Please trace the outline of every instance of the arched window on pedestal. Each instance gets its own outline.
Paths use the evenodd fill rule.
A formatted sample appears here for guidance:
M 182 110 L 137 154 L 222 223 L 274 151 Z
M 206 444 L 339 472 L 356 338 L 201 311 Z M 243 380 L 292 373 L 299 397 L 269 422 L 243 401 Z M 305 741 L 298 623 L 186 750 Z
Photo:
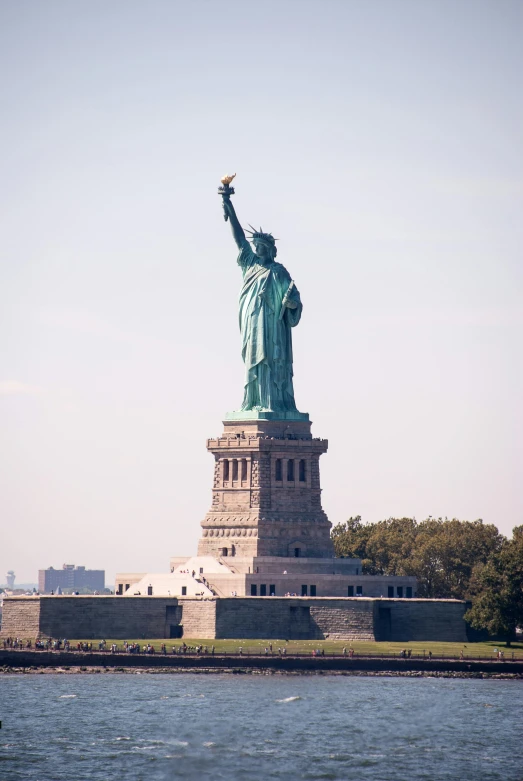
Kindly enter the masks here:
M 306 463 L 305 459 L 301 459 L 299 462 L 299 481 L 302 482 L 306 482 Z

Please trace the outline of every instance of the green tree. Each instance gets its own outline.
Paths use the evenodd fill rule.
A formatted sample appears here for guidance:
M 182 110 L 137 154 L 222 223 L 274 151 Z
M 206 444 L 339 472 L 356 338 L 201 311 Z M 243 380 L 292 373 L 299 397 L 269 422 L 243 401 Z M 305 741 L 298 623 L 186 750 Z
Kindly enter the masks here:
M 420 523 L 412 518 L 393 518 L 370 524 L 363 524 L 359 515 L 333 528 L 332 537 L 336 555 L 362 559 L 362 570 L 364 574 L 381 575 L 412 575 L 418 578 L 418 595 L 427 598 L 450 598 L 465 599 L 471 597 L 469 585 L 474 568 L 481 564 L 485 564 L 494 553 L 499 552 L 505 539 L 494 525 L 486 525 L 480 520 L 470 522 L 430 517 Z
M 372 562 L 373 574 L 386 575 L 413 575 L 412 558 L 412 553 L 418 531 L 418 525 L 415 519 L 405 518 L 391 518 L 371 525 L 371 532 L 367 541 L 366 550 L 367 559 Z
M 500 550 L 505 539 L 493 524 L 485 525 L 481 520 L 473 521 L 448 520 L 428 518 L 418 525 L 416 539 L 412 554 L 412 573 L 418 577 L 418 595 L 428 598 L 446 598 L 465 599 L 470 597 L 469 585 L 474 567 L 487 562 L 492 555 Z
M 475 568 L 471 583 L 471 589 L 474 593 L 472 608 L 465 615 L 466 620 L 475 628 L 488 630 L 490 634 L 503 638 L 509 647 L 515 636 L 516 626 L 523 626 L 523 526 L 514 528 L 512 540 L 505 540 L 499 552 L 492 555 L 486 564 L 480 564 Z
M 342 556 L 362 559 L 362 574 L 381 575 L 411 574 L 409 562 L 411 557 L 411 552 L 416 533 L 416 520 L 407 518 L 397 519 L 392 518 L 372 524 L 363 524 L 360 516 L 356 516 L 343 523 L 338 524 L 332 531 L 332 537 L 336 556 Z
M 372 524 L 362 524 L 361 516 L 350 517 L 345 523 L 338 523 L 332 530 L 331 535 L 334 547 L 335 556 L 339 557 L 354 558 L 358 558 L 362 560 L 362 574 L 375 574 L 373 567 L 373 562 L 367 558 L 366 549 L 368 538 L 372 531 Z

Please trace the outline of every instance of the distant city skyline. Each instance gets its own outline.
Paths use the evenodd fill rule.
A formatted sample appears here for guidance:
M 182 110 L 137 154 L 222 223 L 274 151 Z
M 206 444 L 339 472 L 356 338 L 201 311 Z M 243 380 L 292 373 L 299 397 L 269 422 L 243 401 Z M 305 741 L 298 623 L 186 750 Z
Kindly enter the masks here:
M 523 399 L 522 130 L 523 5 L 519 1 L 311 0 L 263 3 L 160 0 L 78 4 L 52 0 L 45 3 L 3 3 L 0 8 L 0 81 L 3 99 L 0 303 L 0 463 L 1 573 L 13 568 L 19 582 L 36 582 L 39 569 L 69 561 L 104 570 L 109 584 L 117 571 L 167 572 L 170 556 L 194 554 L 211 497 L 212 462 L 204 443 L 221 431 L 223 415 L 241 405 L 244 375 L 236 310 L 241 277 L 228 225 L 224 223 L 217 189 L 221 175 L 236 172 L 234 202 L 241 224 L 261 225 L 278 237 L 278 256 L 296 281 L 305 309 L 294 335 L 294 384 L 297 407 L 311 415 L 313 435 L 330 439 L 322 464 L 323 506 L 333 524 L 359 514 L 369 523 L 392 516 L 482 518 L 506 534 L 523 521 Z

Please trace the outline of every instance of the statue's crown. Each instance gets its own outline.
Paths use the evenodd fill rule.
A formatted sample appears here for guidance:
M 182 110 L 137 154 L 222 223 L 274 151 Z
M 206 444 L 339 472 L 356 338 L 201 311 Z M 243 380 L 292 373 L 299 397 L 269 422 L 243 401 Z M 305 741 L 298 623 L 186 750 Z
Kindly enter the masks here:
M 257 240 L 264 241 L 268 242 L 274 246 L 277 240 L 272 234 L 264 232 L 262 228 L 256 230 L 253 226 L 249 225 L 249 229 L 246 229 L 250 236 L 249 235 L 250 240 Z

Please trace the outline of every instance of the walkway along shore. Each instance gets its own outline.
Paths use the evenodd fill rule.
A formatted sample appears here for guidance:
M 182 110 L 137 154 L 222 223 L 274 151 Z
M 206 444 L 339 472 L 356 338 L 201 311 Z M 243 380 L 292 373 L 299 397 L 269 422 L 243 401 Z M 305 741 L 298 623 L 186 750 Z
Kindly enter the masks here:
M 24 669 L 33 668 L 82 668 L 93 667 L 126 669 L 145 668 L 159 668 L 177 671 L 240 671 L 244 672 L 261 671 L 308 673 L 326 672 L 349 673 L 353 671 L 372 673 L 384 673 L 399 674 L 408 672 L 425 674 L 438 673 L 455 673 L 523 676 L 523 661 L 453 660 L 409 658 L 382 658 L 359 656 L 351 658 L 340 656 L 279 656 L 251 655 L 247 656 L 211 654 L 201 655 L 125 654 L 121 653 L 97 652 L 12 650 L 0 650 L 0 667 Z

